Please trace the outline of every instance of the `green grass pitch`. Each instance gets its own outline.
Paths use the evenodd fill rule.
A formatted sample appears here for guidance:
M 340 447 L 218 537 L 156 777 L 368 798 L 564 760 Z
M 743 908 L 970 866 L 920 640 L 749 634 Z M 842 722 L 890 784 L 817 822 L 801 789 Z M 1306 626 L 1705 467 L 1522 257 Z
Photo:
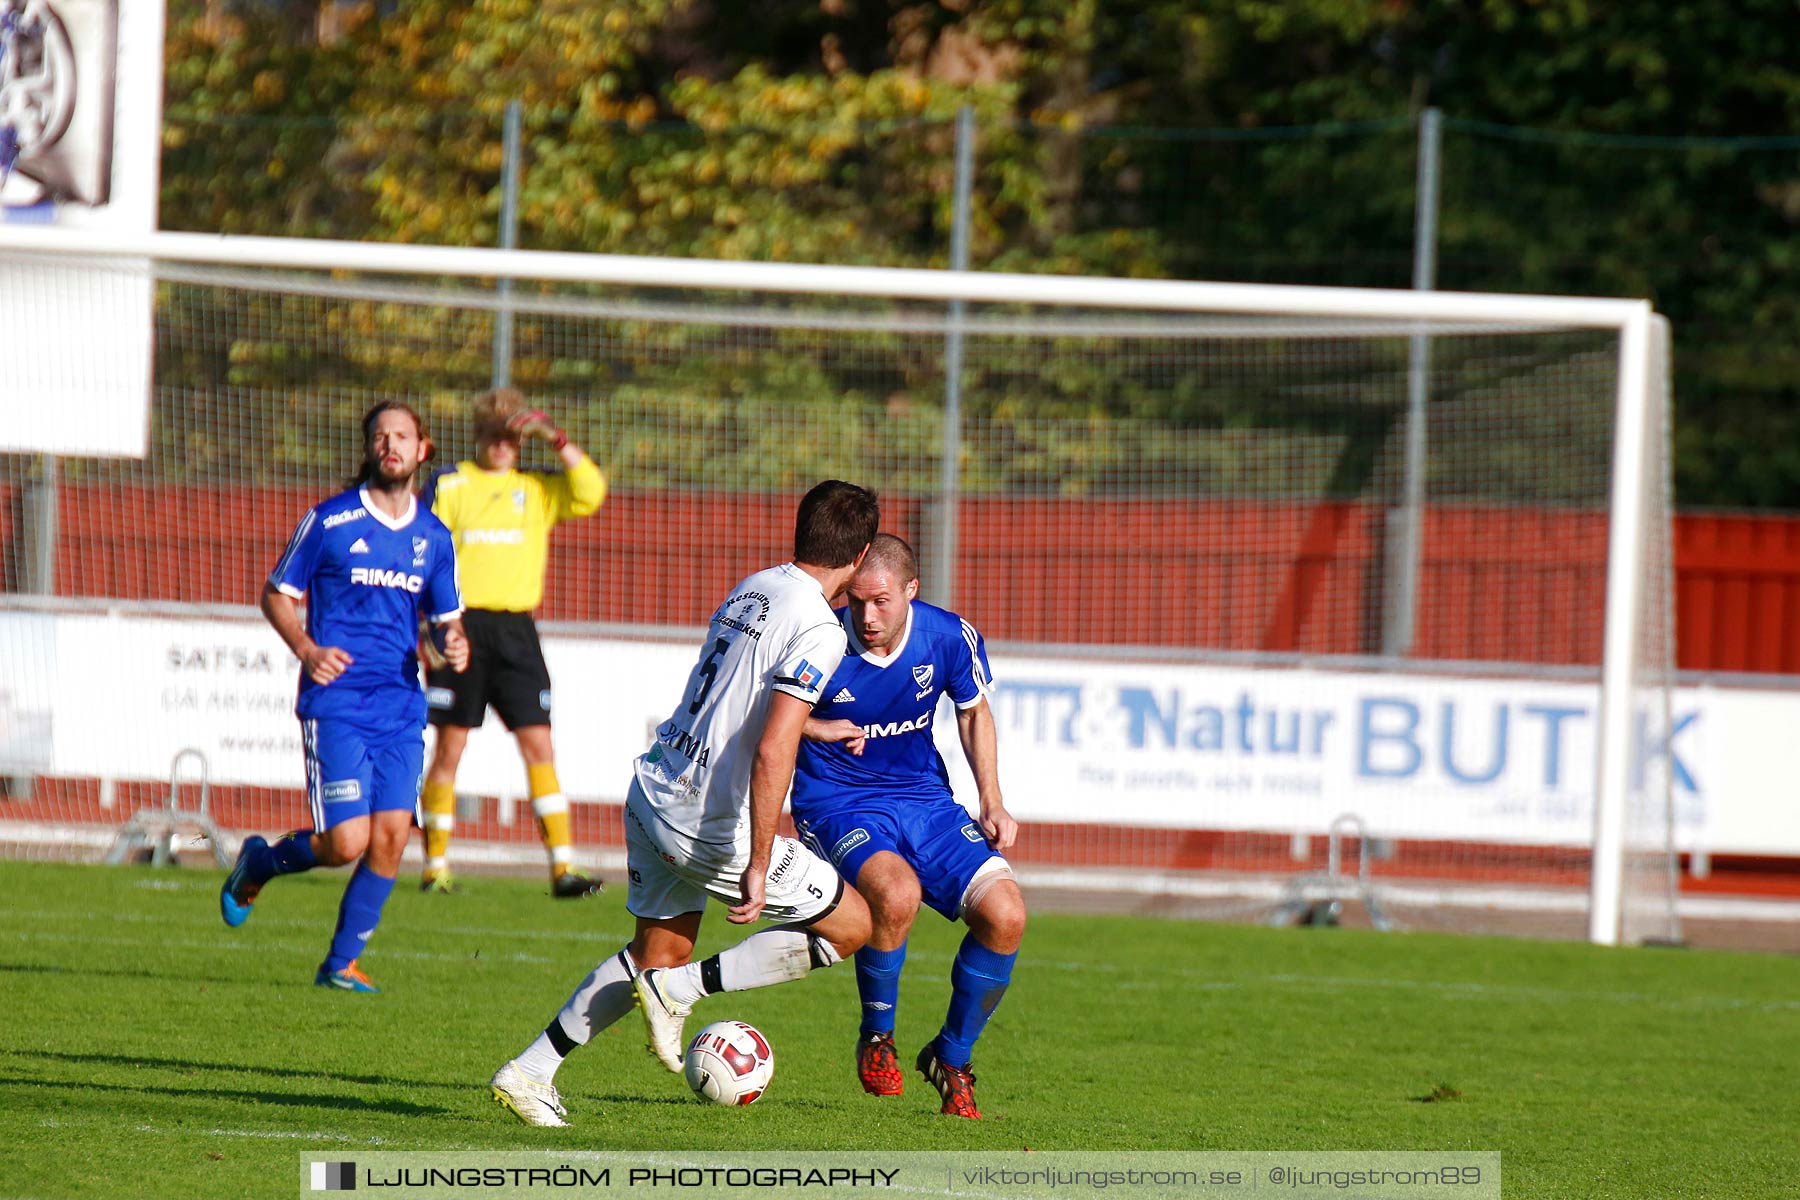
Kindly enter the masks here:
M 228 931 L 217 916 L 218 871 L 86 867 L 0 862 L 0 1196 L 238 1196 L 288 1191 L 301 1152 L 380 1149 L 865 1149 L 1500 1150 L 1507 1197 L 1764 1197 L 1800 1194 L 1800 1119 L 1791 1073 L 1800 1035 L 1800 963 L 1791 958 L 1325 929 L 1285 930 L 1113 917 L 1035 914 L 1010 992 L 976 1052 L 983 1122 L 939 1117 L 933 1092 L 910 1072 L 905 1097 L 881 1100 L 862 1095 L 850 1068 L 856 1009 L 853 973 L 845 966 L 788 986 L 704 1001 L 695 1019 L 745 1018 L 769 1035 L 779 1063 L 770 1093 L 747 1110 L 704 1107 L 647 1056 L 635 1013 L 575 1055 L 558 1078 L 574 1127 L 530 1130 L 491 1100 L 484 1081 L 543 1026 L 581 976 L 629 935 L 620 887 L 594 902 L 552 903 L 540 881 L 475 879 L 461 896 L 421 896 L 403 879 L 364 965 L 386 992 L 365 998 L 312 987 L 345 876 L 328 870 L 272 884 L 246 927 Z M 927 911 L 916 928 L 902 990 L 898 1038 L 906 1065 L 941 1020 L 957 931 Z M 703 929 L 703 954 L 738 935 L 717 911 Z

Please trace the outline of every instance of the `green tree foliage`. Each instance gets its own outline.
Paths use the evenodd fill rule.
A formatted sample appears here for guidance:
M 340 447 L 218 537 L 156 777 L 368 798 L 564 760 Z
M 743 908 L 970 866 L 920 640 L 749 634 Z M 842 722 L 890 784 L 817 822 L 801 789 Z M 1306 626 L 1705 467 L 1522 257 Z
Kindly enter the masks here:
M 171 0 L 163 227 L 473 245 L 498 241 L 503 113 L 517 99 L 524 129 L 520 244 L 533 249 L 943 267 L 950 239 L 955 111 L 972 106 L 980 131 L 970 253 L 977 269 L 1387 286 L 1410 283 L 1416 112 L 1430 104 L 1447 111 L 1439 284 L 1458 289 L 1650 296 L 1677 328 L 1678 476 L 1684 502 L 1799 505 L 1800 368 L 1789 341 L 1799 313 L 1800 174 L 1793 140 L 1696 141 L 1800 130 L 1800 28 L 1790 2 L 1435 0 L 957 0 L 769 0 L 749 6 L 710 0 L 396 0 L 383 6 Z M 1095 369 L 1090 355 L 1047 345 L 1028 374 L 969 365 L 966 400 L 996 455 L 969 458 L 973 486 L 1129 487 L 1128 459 L 1186 451 L 1190 481 L 1224 478 L 1203 464 L 1293 443 L 1337 447 L 1324 487 L 1369 487 L 1398 415 L 1394 399 L 1346 398 L 1343 429 L 1318 414 L 1245 442 L 1257 399 L 1192 370 L 1152 376 Z M 423 398 L 447 420 L 483 377 L 492 321 L 468 310 L 417 311 L 368 302 L 333 307 L 328 348 L 274 348 L 257 332 L 320 316 L 295 297 L 197 299 L 196 327 L 244 331 L 168 361 L 167 380 L 288 405 L 333 379 L 345 398 L 384 388 Z M 700 430 L 733 404 L 840 405 L 850 416 L 932 428 L 942 366 L 890 344 L 886 390 L 869 388 L 867 366 L 743 363 L 735 399 L 693 374 L 676 327 L 641 326 L 649 364 L 620 369 L 565 323 L 522 323 L 515 376 L 524 387 L 613 397 L 612 423 L 653 404 Z M 918 469 L 929 472 L 932 438 L 907 434 Z M 719 471 L 755 472 L 748 457 L 720 450 Z M 692 483 L 644 460 L 645 481 Z M 798 343 L 776 333 L 766 353 L 778 358 Z M 1521 389 L 1548 368 L 1521 364 Z
M 344 187 L 332 155 L 337 128 L 355 87 L 355 63 L 344 56 L 293 36 L 292 26 L 275 10 L 256 5 L 222 16 L 200 0 L 171 0 L 166 41 L 165 84 L 168 98 L 162 170 L 161 220 L 164 228 L 319 237 L 339 236 L 368 227 L 372 216 L 361 192 Z

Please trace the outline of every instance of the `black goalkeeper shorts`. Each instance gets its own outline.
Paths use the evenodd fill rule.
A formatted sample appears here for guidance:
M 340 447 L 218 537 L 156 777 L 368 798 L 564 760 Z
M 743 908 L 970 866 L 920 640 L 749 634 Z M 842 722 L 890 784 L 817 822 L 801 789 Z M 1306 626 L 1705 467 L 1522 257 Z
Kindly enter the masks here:
M 464 629 L 470 644 L 470 662 L 465 672 L 459 674 L 448 667 L 428 672 L 429 719 L 432 724 L 471 728 L 483 725 L 486 708 L 491 704 L 508 730 L 551 724 L 551 683 L 534 620 L 529 613 L 470 609 L 463 614 Z

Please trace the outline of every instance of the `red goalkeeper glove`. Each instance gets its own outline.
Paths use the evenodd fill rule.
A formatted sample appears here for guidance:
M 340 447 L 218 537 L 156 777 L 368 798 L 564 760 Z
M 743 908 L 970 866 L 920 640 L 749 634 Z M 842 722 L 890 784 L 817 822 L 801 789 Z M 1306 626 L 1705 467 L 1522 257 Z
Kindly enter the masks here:
M 551 419 L 546 413 L 538 409 L 531 409 L 516 415 L 508 421 L 508 428 L 522 437 L 535 436 L 550 443 L 554 450 L 560 451 L 568 442 L 567 436 Z

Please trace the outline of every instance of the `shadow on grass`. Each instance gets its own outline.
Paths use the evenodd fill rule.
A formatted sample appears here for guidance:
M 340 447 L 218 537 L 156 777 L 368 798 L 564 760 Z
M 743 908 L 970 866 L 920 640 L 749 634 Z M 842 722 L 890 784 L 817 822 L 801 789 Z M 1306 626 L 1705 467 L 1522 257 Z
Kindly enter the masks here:
M 135 1086 L 94 1082 L 0 1076 L 0 1086 L 15 1086 L 39 1089 L 73 1090 L 131 1095 L 154 1095 L 178 1099 L 247 1102 L 280 1107 L 307 1108 L 414 1116 L 448 1116 L 451 1110 L 404 1101 L 377 1101 L 348 1096 L 280 1093 L 212 1088 L 186 1088 L 140 1085 Z
M 150 979 L 167 980 L 190 983 L 227 985 L 238 981 L 228 977 L 198 975 L 187 969 L 153 970 L 140 968 L 132 969 L 109 967 L 6 963 L 0 962 L 0 974 L 22 974 L 52 976 Z
M 683 1090 L 666 1095 L 650 1096 L 638 1093 L 611 1091 L 570 1092 L 583 1106 L 594 1105 L 654 1105 L 691 1107 L 699 1103 L 683 1084 Z
M 304 1069 L 231 1062 L 217 1062 L 111 1053 L 79 1053 L 0 1047 L 0 1052 L 21 1057 L 84 1065 L 100 1065 L 185 1071 L 221 1071 L 287 1079 L 296 1078 L 324 1079 L 363 1086 L 394 1086 L 425 1089 L 448 1089 L 460 1092 L 485 1083 L 485 1079 L 477 1083 L 429 1081 L 382 1075 L 355 1075 L 320 1069 Z

